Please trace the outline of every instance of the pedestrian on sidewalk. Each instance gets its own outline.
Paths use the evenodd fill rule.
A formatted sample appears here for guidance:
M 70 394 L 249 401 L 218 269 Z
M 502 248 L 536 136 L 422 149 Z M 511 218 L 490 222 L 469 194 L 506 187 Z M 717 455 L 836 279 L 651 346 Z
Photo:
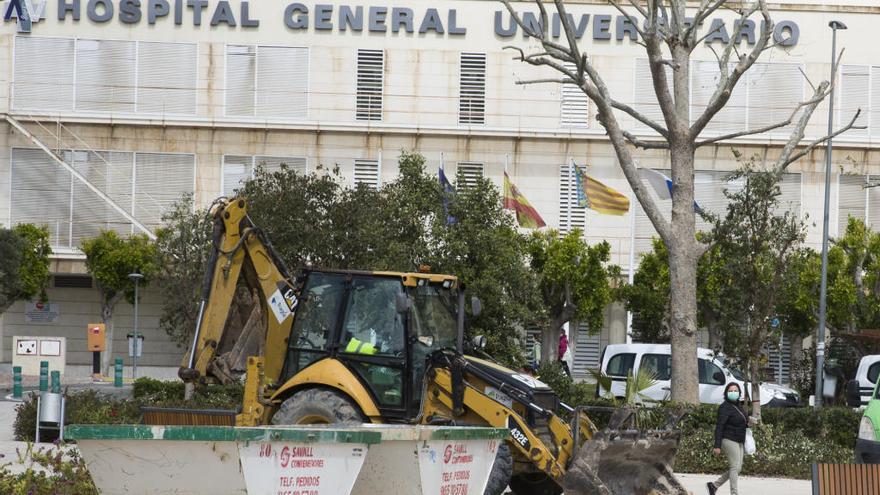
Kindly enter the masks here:
M 572 359 L 570 352 L 568 338 L 564 330 L 560 334 L 558 348 L 557 358 L 567 376 L 570 378 L 572 377 L 570 368 L 568 361 Z
M 707 483 L 708 495 L 715 495 L 718 488 L 728 481 L 730 482 L 730 495 L 738 495 L 738 476 L 742 466 L 748 419 L 747 415 L 740 404 L 740 399 L 742 395 L 739 384 L 732 382 L 726 386 L 724 400 L 718 409 L 714 439 L 714 447 L 713 451 L 716 456 L 724 453 L 728 461 L 728 471 L 724 473 L 714 482 Z

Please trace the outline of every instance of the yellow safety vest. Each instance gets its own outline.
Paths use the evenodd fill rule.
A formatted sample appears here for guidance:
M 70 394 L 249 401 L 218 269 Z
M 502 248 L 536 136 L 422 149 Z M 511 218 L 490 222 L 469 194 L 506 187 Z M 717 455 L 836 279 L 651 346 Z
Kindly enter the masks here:
M 352 338 L 347 345 L 344 352 L 351 353 L 357 353 L 369 355 L 374 355 L 377 351 L 376 347 L 372 344 L 368 342 L 364 342 L 359 340 L 355 338 Z

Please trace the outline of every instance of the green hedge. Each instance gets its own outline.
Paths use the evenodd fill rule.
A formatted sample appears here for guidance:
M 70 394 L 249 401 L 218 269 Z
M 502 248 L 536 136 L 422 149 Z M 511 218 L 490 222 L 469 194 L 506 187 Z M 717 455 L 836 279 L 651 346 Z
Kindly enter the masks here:
M 743 474 L 749 475 L 806 478 L 810 477 L 810 465 L 815 462 L 840 463 L 852 463 L 861 414 L 847 407 L 825 407 L 817 411 L 812 408 L 800 407 L 796 408 L 762 408 L 762 424 L 753 429 L 758 451 L 744 460 Z M 718 406 L 705 404 L 692 409 L 681 421 L 682 437 L 674 469 L 678 472 L 699 473 L 719 473 L 726 469 L 726 457 L 713 455 L 714 431 Z M 554 388 L 561 400 L 571 406 L 586 405 L 611 406 L 610 401 L 595 398 L 595 386 L 574 382 L 565 375 L 557 363 L 541 366 L 539 379 Z M 596 411 L 589 415 L 599 428 L 605 428 L 611 413 Z M 662 425 L 665 414 L 643 415 L 643 427 Z
M 95 389 L 73 391 L 65 390 L 65 424 L 136 424 L 141 422 L 141 406 L 204 409 L 238 409 L 241 404 L 243 389 L 240 385 L 225 386 L 213 385 L 196 387 L 192 400 L 184 402 L 184 384 L 179 381 L 161 381 L 148 378 L 140 378 L 134 382 L 131 398 L 115 398 Z M 36 394 L 29 394 L 22 403 L 17 406 L 15 420 L 13 426 L 15 438 L 20 441 L 34 441 L 36 421 Z

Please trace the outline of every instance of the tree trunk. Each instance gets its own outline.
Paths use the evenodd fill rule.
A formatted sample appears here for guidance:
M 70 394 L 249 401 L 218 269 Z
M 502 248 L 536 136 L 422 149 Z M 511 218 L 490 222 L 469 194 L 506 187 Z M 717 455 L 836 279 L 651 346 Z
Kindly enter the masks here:
M 761 421 L 761 412 L 760 381 L 760 369 L 758 357 L 761 353 L 753 353 L 753 357 L 750 359 L 749 370 L 751 385 L 750 397 L 752 402 L 751 407 L 751 415 L 755 417 L 757 421 Z
M 105 349 L 102 355 L 102 369 L 105 376 L 111 376 L 111 365 L 113 350 L 113 308 L 110 303 L 102 303 L 102 322 L 105 326 Z
M 669 253 L 670 291 L 670 313 L 669 317 L 672 364 L 671 399 L 676 402 L 698 404 L 699 398 L 697 347 L 697 300 L 696 287 L 697 265 L 700 252 L 695 235 L 695 216 L 693 199 L 694 179 L 694 148 L 687 138 L 687 127 L 673 131 L 671 147 L 673 198 L 670 238 L 666 240 Z M 686 104 L 683 110 L 685 117 L 688 110 Z M 686 116 L 681 122 L 689 122 Z M 680 77 L 676 72 L 676 80 Z
M 718 329 L 716 324 L 712 319 L 707 319 L 706 323 L 709 340 L 708 347 L 714 351 L 721 350 L 723 346 L 723 342 L 721 333 Z

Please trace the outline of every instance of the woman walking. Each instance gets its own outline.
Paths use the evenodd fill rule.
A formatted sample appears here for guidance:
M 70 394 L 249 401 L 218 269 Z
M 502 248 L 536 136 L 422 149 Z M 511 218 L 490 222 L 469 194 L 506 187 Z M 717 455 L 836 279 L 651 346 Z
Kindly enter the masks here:
M 718 409 L 714 440 L 714 447 L 713 452 L 717 456 L 723 451 L 728 461 L 729 469 L 714 482 L 707 483 L 708 494 L 714 495 L 719 487 L 729 480 L 731 495 L 738 495 L 738 476 L 742 466 L 748 418 L 740 404 L 741 390 L 737 383 L 731 382 L 726 386 L 724 400 Z

